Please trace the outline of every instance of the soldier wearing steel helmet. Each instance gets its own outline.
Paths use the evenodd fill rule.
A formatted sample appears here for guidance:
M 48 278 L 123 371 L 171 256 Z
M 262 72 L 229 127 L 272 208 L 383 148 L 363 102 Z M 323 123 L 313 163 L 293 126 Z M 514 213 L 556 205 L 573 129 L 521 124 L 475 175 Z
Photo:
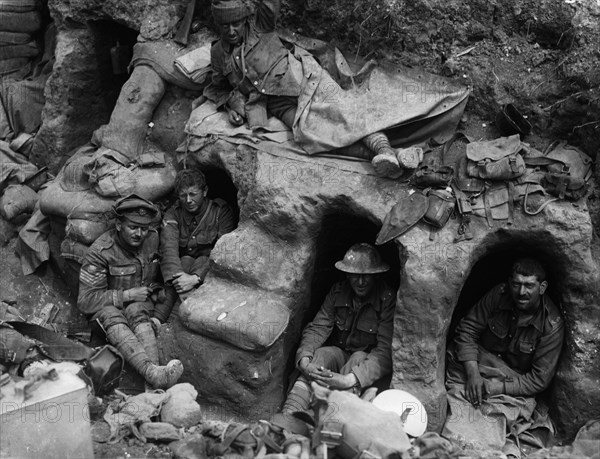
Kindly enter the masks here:
M 381 274 L 389 270 L 389 266 L 383 262 L 377 250 L 371 244 L 359 243 L 350 247 L 343 259 L 335 263 L 335 267 L 346 274 L 345 280 L 333 286 L 312 322 L 304 329 L 296 357 L 296 363 L 301 375 L 294 384 L 283 407 L 283 412 L 287 413 L 307 409 L 310 402 L 310 381 L 338 390 L 352 390 L 357 393 L 392 372 L 391 349 L 395 303 L 395 292 L 381 279 Z

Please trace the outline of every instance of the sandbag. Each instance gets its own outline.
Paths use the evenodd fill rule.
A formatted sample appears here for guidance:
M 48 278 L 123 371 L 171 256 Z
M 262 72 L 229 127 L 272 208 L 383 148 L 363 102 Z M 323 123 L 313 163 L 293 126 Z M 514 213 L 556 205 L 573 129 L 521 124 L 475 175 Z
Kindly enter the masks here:
M 201 407 L 196 401 L 198 393 L 192 385 L 188 383 L 179 383 L 168 389 L 167 393 L 171 395 L 161 410 L 160 416 L 160 420 L 178 427 L 188 428 L 201 423 L 203 419 Z
M 121 197 L 133 193 L 152 201 L 158 200 L 166 195 L 173 189 L 176 173 L 174 158 L 170 155 L 166 155 L 150 143 L 146 143 L 143 154 L 139 156 L 137 161 L 130 163 L 126 163 L 126 157 L 117 152 L 101 147 L 84 167 L 84 173 L 88 175 L 88 180 L 95 192 L 104 197 Z M 139 163 L 151 163 L 141 160 L 150 157 L 163 158 L 163 161 L 157 161 L 157 167 L 141 167 Z
M 161 77 L 154 70 L 147 66 L 142 65 L 135 67 L 129 79 L 122 88 L 116 105 L 112 113 L 110 121 L 103 134 L 102 145 L 107 148 L 117 151 L 133 160 L 142 152 L 144 140 L 148 129 L 148 124 L 152 119 L 153 112 L 160 101 L 165 91 L 165 84 Z
M 128 158 L 115 151 L 101 147 L 94 155 L 88 163 L 84 165 L 84 172 L 88 177 L 88 181 L 92 185 L 95 192 L 102 196 L 109 197 L 124 197 L 132 194 L 137 180 L 133 171 L 135 164 L 129 164 Z
M 42 20 L 40 12 L 36 11 L 13 12 L 7 11 L 2 11 L 0 8 L 0 30 L 9 32 L 32 33 L 39 31 L 42 25 Z
M 89 163 L 97 149 L 94 145 L 88 143 L 77 150 L 65 163 L 57 175 L 57 180 L 64 191 L 82 191 L 89 190 L 91 186 L 88 181 L 88 176 L 85 174 L 84 169 L 85 164 Z
M 175 160 L 174 155 L 166 154 L 164 167 L 149 167 L 139 168 L 134 171 L 136 176 L 135 193 L 142 197 L 151 201 L 156 201 L 168 195 L 173 189 L 177 171 L 175 165 Z M 144 152 L 150 154 L 155 154 L 160 151 L 153 144 L 147 143 Z
M 58 181 L 54 180 L 48 184 L 44 190 L 40 191 L 40 208 L 43 213 L 47 215 L 54 215 L 63 217 L 88 219 L 98 214 L 109 212 L 116 201 L 115 199 L 101 197 L 91 190 L 83 191 L 75 191 L 71 192 L 63 190 Z
M 104 197 L 99 195 L 91 189 L 76 191 L 65 190 L 58 179 L 54 179 L 40 194 L 40 208 L 44 214 L 71 218 L 88 219 L 96 219 L 97 215 L 109 212 L 118 197 Z M 167 196 L 173 189 L 176 173 L 173 156 L 167 154 L 167 161 L 165 167 L 149 168 L 134 168 L 135 184 L 132 192 L 146 199 L 154 202 Z
M 3 45 L 0 42 L 0 60 L 4 60 L 13 58 L 24 57 L 36 57 L 39 53 L 39 49 L 36 41 L 31 41 L 25 44 L 21 44 Z
M 86 255 L 88 249 L 87 245 L 81 243 L 68 238 L 65 238 L 62 242 L 60 248 L 60 256 L 68 260 L 72 260 L 81 265 L 82 265 Z
M 11 32 L 0 31 L 0 46 L 25 44 L 29 43 L 32 39 L 31 35 L 27 33 Z
M 94 216 L 90 216 L 86 219 L 76 218 L 68 218 L 66 226 L 66 237 L 89 246 L 102 234 L 114 226 L 114 220 L 110 212 L 105 214 L 98 214 Z
M 10 221 L 24 213 L 31 214 L 39 197 L 37 193 L 26 185 L 10 185 L 5 190 L 3 194 L 0 198 L 0 213 L 5 219 Z
M 34 11 L 38 10 L 39 4 L 38 0 L 0 0 L 0 12 L 27 12 Z
M 30 64 L 30 59 L 26 57 L 19 57 L 13 58 L 0 60 L 0 76 L 6 76 L 12 73 L 20 70 L 26 67 Z

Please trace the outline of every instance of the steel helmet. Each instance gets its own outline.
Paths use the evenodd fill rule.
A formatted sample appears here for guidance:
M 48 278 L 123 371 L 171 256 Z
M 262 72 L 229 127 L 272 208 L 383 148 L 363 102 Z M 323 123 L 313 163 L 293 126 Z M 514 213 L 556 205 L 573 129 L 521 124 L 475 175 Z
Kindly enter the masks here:
M 335 263 L 335 267 L 339 270 L 347 273 L 356 274 L 373 274 L 385 272 L 389 270 L 389 266 L 381 260 L 381 257 L 377 250 L 371 245 L 367 243 L 358 243 L 350 247 L 346 253 L 343 259 Z
M 427 430 L 428 418 L 427 413 L 423 405 L 416 397 L 405 391 L 396 389 L 390 389 L 382 392 L 376 396 L 372 403 L 379 408 L 385 411 L 391 411 L 397 413 L 403 419 L 404 429 L 405 433 L 413 437 L 419 437 Z

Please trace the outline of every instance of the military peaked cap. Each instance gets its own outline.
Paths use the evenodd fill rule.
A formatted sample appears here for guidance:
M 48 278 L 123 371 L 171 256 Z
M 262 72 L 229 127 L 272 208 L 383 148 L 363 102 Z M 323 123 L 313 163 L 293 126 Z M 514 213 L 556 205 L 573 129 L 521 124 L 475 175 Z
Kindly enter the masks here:
M 134 194 L 131 194 L 117 201 L 113 207 L 115 215 L 119 217 L 124 217 L 136 224 L 149 225 L 158 214 L 158 208 L 151 202 Z

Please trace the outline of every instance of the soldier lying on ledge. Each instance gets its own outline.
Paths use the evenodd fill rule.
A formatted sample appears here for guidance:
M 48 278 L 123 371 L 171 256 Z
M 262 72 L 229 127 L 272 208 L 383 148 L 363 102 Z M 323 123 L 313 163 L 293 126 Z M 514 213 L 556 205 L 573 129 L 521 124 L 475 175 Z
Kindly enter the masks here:
M 557 369 L 564 336 L 564 325 L 560 312 L 551 299 L 544 295 L 548 285 L 544 268 L 537 260 L 522 258 L 514 264 L 507 283 L 496 286 L 481 299 L 461 321 L 456 330 L 456 337 L 448 352 L 447 384 L 450 413 L 442 435 L 454 440 L 472 442 L 484 448 L 496 448 L 511 456 L 520 457 L 519 443 L 526 442 L 531 446 L 545 447 L 545 439 L 539 436 L 545 426 L 551 429 L 547 415 L 536 404 L 535 396 L 547 389 Z
M 258 0 L 254 11 L 250 2 L 243 0 L 216 0 L 212 5 L 212 14 L 222 37 L 213 43 L 211 51 L 212 81 L 203 94 L 219 107 L 225 107 L 232 125 L 240 126 L 247 120 L 251 128 L 265 126 L 268 111 L 289 127 L 293 127 L 303 78 L 302 65 L 284 45 L 275 31 L 275 26 L 280 10 L 281 0 Z M 393 150 L 384 132 L 365 133 L 362 141 L 371 153 L 372 164 L 378 174 L 392 178 L 400 176 L 405 168 L 416 168 L 422 157 L 422 149 Z

